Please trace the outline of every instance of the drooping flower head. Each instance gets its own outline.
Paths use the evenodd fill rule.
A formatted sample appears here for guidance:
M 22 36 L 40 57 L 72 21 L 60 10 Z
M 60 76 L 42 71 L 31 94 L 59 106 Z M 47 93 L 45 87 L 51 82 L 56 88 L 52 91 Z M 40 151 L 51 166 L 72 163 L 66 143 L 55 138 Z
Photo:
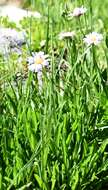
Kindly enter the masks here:
M 67 16 L 71 17 L 78 17 L 86 13 L 87 9 L 86 8 L 82 6 L 83 7 L 77 7 L 73 10 L 74 11 Z
M 71 32 L 61 32 L 59 35 L 59 40 L 61 40 L 71 38 L 71 40 L 74 36 L 75 38 L 75 32 L 73 31 Z
M 84 39 L 83 39 L 85 43 L 89 46 L 92 45 L 96 45 L 100 44 L 103 38 L 102 34 L 100 34 L 96 32 L 92 32 L 92 33 L 86 35 Z
M 28 69 L 33 72 L 37 72 L 35 73 L 41 72 L 43 67 L 48 67 L 49 65 L 48 55 L 45 55 L 44 52 L 36 52 L 31 54 L 33 55 L 27 58 L 29 59 L 27 59 L 28 65 Z

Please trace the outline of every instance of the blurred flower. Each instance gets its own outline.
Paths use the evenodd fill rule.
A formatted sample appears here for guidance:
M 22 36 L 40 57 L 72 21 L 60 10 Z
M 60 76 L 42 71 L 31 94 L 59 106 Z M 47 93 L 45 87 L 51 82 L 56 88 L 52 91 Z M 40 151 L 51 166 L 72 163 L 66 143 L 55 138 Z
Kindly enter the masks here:
M 48 55 L 45 55 L 44 52 L 36 52 L 31 54 L 33 55 L 30 57 L 28 57 L 27 61 L 29 64 L 28 65 L 28 69 L 33 72 L 37 72 L 35 73 L 41 72 L 43 67 L 48 67 L 49 65 Z
M 93 32 L 85 36 L 85 38 L 83 39 L 85 43 L 89 46 L 93 44 L 96 45 L 100 44 L 103 38 L 102 34 L 100 34 L 96 32 Z
M 67 16 L 71 17 L 78 17 L 86 13 L 87 9 L 86 8 L 82 6 L 83 7 L 77 7 L 73 10 L 74 11 Z
M 25 10 L 20 8 L 13 5 L 3 5 L 5 6 L 1 6 L 0 9 L 0 16 L 4 17 L 8 17 L 10 21 L 15 22 L 17 24 L 19 24 L 20 21 L 26 17 L 27 18 L 34 17 L 38 19 L 40 19 L 42 17 L 40 13 L 36 11 L 32 12 L 34 11 Z
M 9 49 L 9 42 L 5 40 L 1 35 L 0 37 L 0 54 L 5 55 L 8 53 Z
M 20 52 L 21 54 L 21 49 L 20 49 L 23 44 L 26 43 L 25 33 L 23 32 L 18 32 L 14 29 L 6 28 L 0 28 L 0 53 L 3 54 L 7 53 L 8 55 L 11 51 L 14 52 L 18 53 Z
M 18 32 L 14 29 L 6 28 L 0 28 L 0 36 L 7 40 L 11 43 L 12 42 L 16 43 L 19 47 L 20 46 L 24 43 L 25 43 L 25 33 L 23 32 Z M 12 46 L 13 46 L 13 44 L 9 44 Z
M 62 40 L 68 38 L 73 38 L 75 36 L 75 32 L 73 31 L 71 32 L 61 32 L 59 35 L 59 40 Z

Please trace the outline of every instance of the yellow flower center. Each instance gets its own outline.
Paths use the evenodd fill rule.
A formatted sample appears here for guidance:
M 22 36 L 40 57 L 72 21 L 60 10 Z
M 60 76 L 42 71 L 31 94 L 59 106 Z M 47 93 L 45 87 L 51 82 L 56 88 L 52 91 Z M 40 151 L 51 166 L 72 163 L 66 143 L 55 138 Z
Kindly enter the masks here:
M 44 60 L 42 57 L 38 57 L 37 59 L 36 57 L 35 64 L 42 64 Z
M 96 36 L 91 36 L 91 38 L 92 42 L 96 42 Z

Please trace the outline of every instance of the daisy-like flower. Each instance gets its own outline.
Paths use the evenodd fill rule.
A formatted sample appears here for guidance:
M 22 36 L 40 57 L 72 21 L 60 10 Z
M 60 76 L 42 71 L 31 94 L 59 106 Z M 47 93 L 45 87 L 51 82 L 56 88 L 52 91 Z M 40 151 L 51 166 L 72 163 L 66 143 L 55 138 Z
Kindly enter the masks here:
M 83 39 L 85 43 L 89 46 L 92 45 L 96 45 L 100 44 L 103 38 L 102 34 L 100 34 L 96 32 L 92 32 L 92 33 L 86 35 L 84 39 Z
M 86 13 L 87 9 L 86 8 L 82 6 L 83 7 L 77 7 L 73 10 L 74 11 L 67 16 L 71 17 L 78 17 Z
M 32 56 L 28 58 L 27 63 L 28 61 L 28 69 L 33 72 L 37 73 L 37 77 L 39 89 L 40 94 L 41 93 L 43 84 L 42 77 L 42 70 L 45 66 L 46 67 L 48 68 L 49 64 L 48 55 L 45 55 L 44 52 L 34 52 L 36 53 L 32 53 Z
M 36 52 L 31 54 L 33 55 L 27 59 L 28 65 L 28 69 L 33 72 L 37 72 L 35 73 L 41 72 L 43 67 L 48 67 L 49 65 L 48 55 L 45 55 L 44 52 Z
M 61 32 L 59 35 L 59 40 L 61 40 L 69 38 L 73 38 L 75 36 L 75 32 L 73 31 L 71 32 Z

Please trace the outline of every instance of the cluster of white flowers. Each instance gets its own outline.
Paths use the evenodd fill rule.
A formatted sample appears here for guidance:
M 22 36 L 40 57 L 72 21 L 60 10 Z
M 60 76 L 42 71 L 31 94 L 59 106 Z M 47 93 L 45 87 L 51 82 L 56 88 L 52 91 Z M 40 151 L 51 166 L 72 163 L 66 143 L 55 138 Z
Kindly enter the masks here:
M 83 40 L 85 43 L 86 44 L 89 46 L 92 45 L 96 45 L 100 44 L 103 38 L 102 34 L 100 34 L 96 32 L 92 32 L 92 33 L 86 35 L 84 39 Z M 75 36 L 75 32 L 62 32 L 58 35 L 59 37 L 58 36 L 59 40 L 68 39 L 69 38 L 73 39 Z
M 21 49 L 20 49 L 23 44 L 26 43 L 25 33 L 23 32 L 18 32 L 14 29 L 6 28 L 0 28 L 0 53 L 6 55 L 4 54 L 11 52 L 12 50 L 12 52 L 14 51 L 18 53 L 21 52 Z
M 97 45 L 101 43 L 99 42 L 101 42 L 103 38 L 102 34 L 100 34 L 96 32 L 92 32 L 89 34 L 87 34 L 83 40 L 88 46 L 93 45 Z M 70 13 L 68 15 L 70 18 L 75 17 L 80 17 L 80 16 L 85 14 L 87 12 L 87 8 L 86 8 L 83 6 L 79 7 L 74 8 L 74 10 Z M 72 32 L 66 31 L 68 32 L 62 32 L 58 35 L 58 39 L 61 40 L 71 38 L 73 39 L 75 37 L 75 33 L 74 31 Z
M 15 51 L 16 52 L 19 54 L 21 53 L 21 47 L 26 41 L 25 33 L 21 32 L 18 32 L 14 29 L 4 28 L 0 28 L 0 53 L 4 54 L 7 53 Z M 28 66 L 28 70 L 32 72 L 37 73 L 37 77 L 40 91 L 42 88 L 42 72 L 43 68 L 48 68 L 49 66 L 49 56 L 44 53 L 45 52 L 39 51 L 41 52 L 32 52 L 31 57 L 30 55 L 27 59 Z M 100 34 L 96 32 L 92 32 L 89 34 L 85 35 L 84 39 L 83 40 L 86 45 L 87 43 L 87 46 L 94 45 L 99 45 L 103 38 L 102 34 Z M 59 33 L 58 38 L 59 40 L 70 39 L 74 39 L 74 38 L 76 35 L 75 31 L 64 31 Z M 83 7 L 78 7 L 73 10 L 74 11 L 69 14 L 69 17 L 79 17 L 84 14 L 85 14 L 87 10 L 86 8 L 82 6 Z M 40 44 L 41 47 L 44 47 L 46 42 L 44 39 Z M 30 13 L 29 13 L 30 15 L 32 14 Z M 38 16 L 40 16 L 39 14 Z

